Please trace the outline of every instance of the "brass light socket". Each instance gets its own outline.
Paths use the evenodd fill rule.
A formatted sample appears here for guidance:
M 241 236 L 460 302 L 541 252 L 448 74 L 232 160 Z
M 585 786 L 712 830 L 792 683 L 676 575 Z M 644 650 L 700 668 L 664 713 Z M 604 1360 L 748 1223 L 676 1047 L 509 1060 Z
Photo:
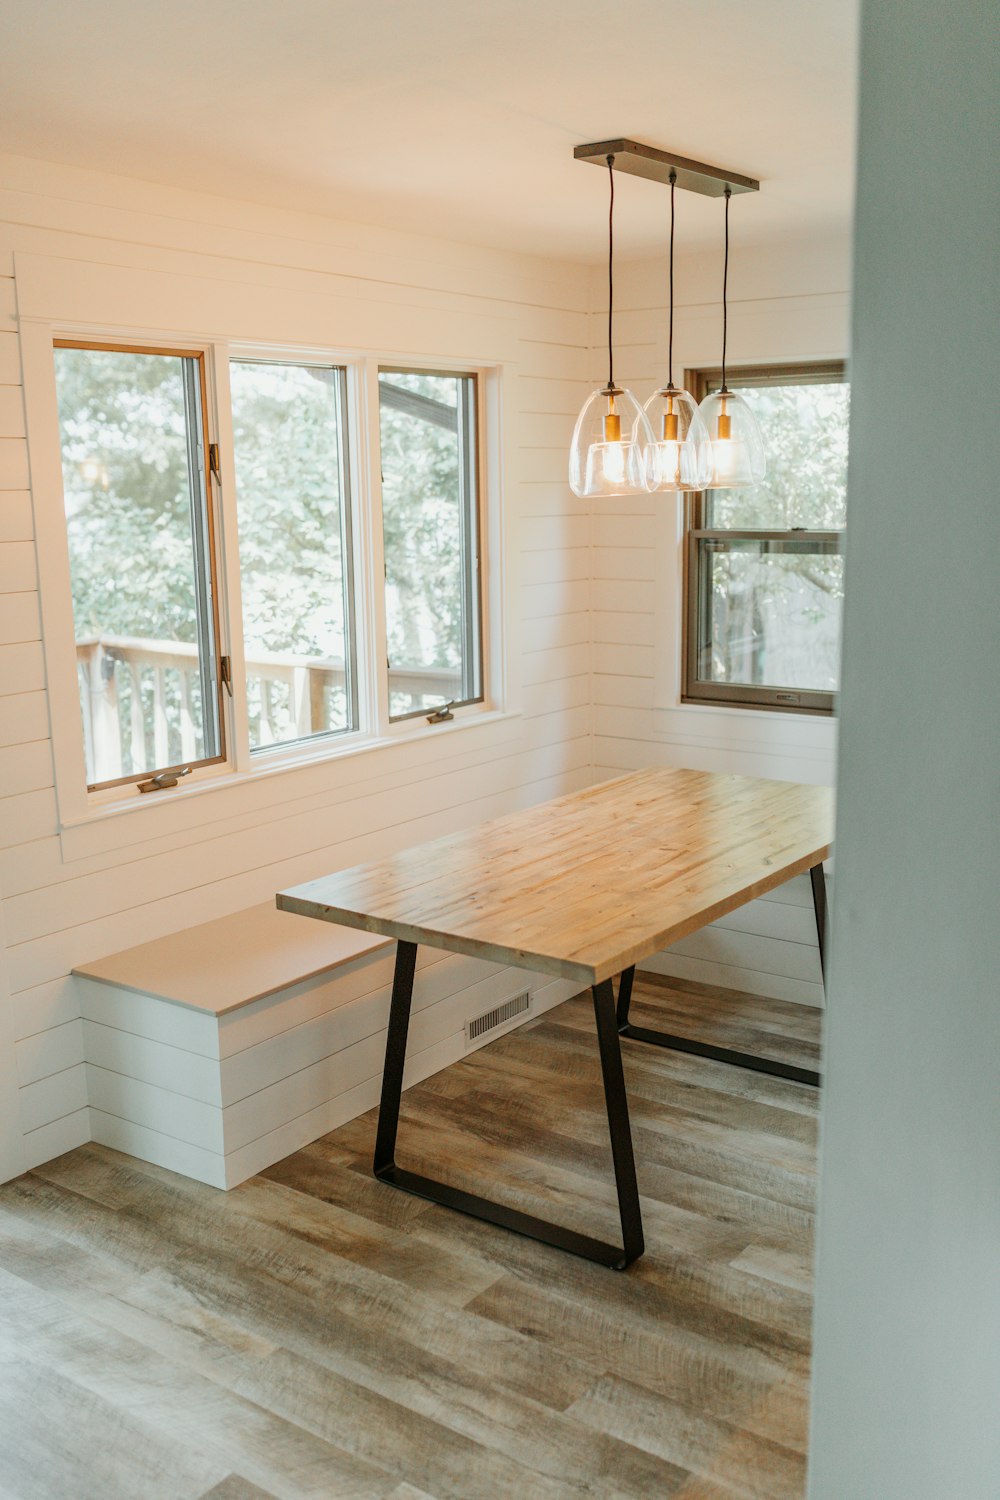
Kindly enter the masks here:
M 717 419 L 717 437 L 721 440 L 729 440 L 731 437 L 731 418 L 729 414 L 725 412 L 720 412 Z
M 604 418 L 604 436 L 606 442 L 621 442 L 621 420 L 619 414 L 615 412 L 608 412 Z
M 663 440 L 669 442 L 679 442 L 678 417 L 677 413 L 668 411 L 663 414 Z

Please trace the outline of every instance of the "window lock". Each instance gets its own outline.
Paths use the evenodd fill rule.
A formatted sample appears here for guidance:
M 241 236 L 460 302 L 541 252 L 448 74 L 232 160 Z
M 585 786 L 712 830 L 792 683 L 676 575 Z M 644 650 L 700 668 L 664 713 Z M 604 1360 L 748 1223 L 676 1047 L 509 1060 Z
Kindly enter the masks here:
M 426 719 L 429 724 L 436 724 L 450 721 L 454 719 L 453 709 L 455 700 L 452 700 L 442 705 L 432 713 L 426 716 Z
M 191 773 L 191 766 L 186 766 L 175 771 L 164 771 L 146 781 L 137 783 L 137 790 L 141 793 L 148 793 L 170 788 L 176 786 L 179 779 Z

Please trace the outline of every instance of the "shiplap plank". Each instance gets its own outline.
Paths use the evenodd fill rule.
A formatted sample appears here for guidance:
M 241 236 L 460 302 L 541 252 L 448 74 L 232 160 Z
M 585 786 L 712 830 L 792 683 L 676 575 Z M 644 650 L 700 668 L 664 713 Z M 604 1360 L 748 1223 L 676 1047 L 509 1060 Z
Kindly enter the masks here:
M 655 642 L 655 620 L 652 614 L 633 614 L 622 612 L 594 611 L 594 639 L 600 643 L 636 646 L 653 646 Z
M 673 950 L 644 961 L 642 967 L 648 971 L 726 988 L 737 988 L 753 994 L 822 1008 L 824 1003 L 822 983 L 767 973 L 759 973 L 751 969 L 682 955 Z
M 89 1109 L 84 1106 L 67 1115 L 62 1116 L 24 1135 L 23 1149 L 25 1169 L 29 1170 L 62 1155 L 91 1140 L 91 1122 Z
M 33 590 L 0 595 L 0 646 L 36 642 L 41 639 L 41 624 L 38 595 Z
M 89 1138 L 98 1143 L 221 1189 L 227 1186 L 225 1162 L 221 1152 L 217 1153 L 92 1106 L 89 1113 Z
M 27 444 L 23 437 L 0 437 L 0 491 L 26 491 L 29 485 L 29 474 Z
M 53 769 L 50 743 L 47 738 L 8 746 L 0 748 L 0 804 L 4 799 L 13 798 L 22 793 L 44 789 L 53 785 Z M 4 815 L 0 809 L 0 819 Z
M 27 1134 L 86 1107 L 88 1103 L 88 1086 L 85 1066 L 82 1059 L 77 1064 L 20 1088 L 19 1095 L 22 1129 Z
M 18 1041 L 15 1047 L 19 1083 L 24 1086 L 65 1070 L 84 1061 L 83 1022 L 77 1018 Z
M 655 670 L 655 648 L 633 645 L 618 645 L 607 643 L 594 643 L 592 669 L 596 675 L 602 674 L 653 678 Z
M 37 589 L 37 580 L 34 544 L 29 540 L 9 540 L 0 542 L 0 593 L 12 593 L 29 592 Z
M 90 1020 L 83 1020 L 79 1023 L 81 1044 L 87 1064 L 125 1075 L 209 1105 L 222 1106 L 219 1061 L 184 1049 Z
M 78 983 L 70 974 L 55 981 L 24 991 L 11 997 L 11 1007 L 15 1040 L 20 1040 L 38 1035 L 52 1028 L 57 1028 L 80 1017 L 80 999 Z
M 86 1076 L 85 1089 L 91 1108 L 144 1127 L 202 1150 L 223 1155 L 223 1118 L 221 1109 L 93 1064 L 89 1062 L 84 1069 Z
M 555 587 L 545 583 L 530 585 L 520 585 L 518 590 L 519 608 L 518 612 L 521 620 L 528 621 L 556 614 L 577 612 L 589 609 L 591 597 L 591 583 L 585 579 Z
M 23 438 L 25 431 L 24 409 L 21 389 L 17 386 L 0 384 L 0 438 Z
M 40 642 L 33 641 L 28 643 L 0 644 L 0 696 L 25 693 L 45 689 L 44 658 Z
M 24 792 L 16 797 L 0 799 L 0 848 L 7 848 L 40 839 L 55 832 L 58 824 L 55 796 L 51 788 Z
M 14 745 L 43 739 L 48 733 L 48 712 L 45 694 L 41 692 L 0 696 L 0 746 Z M 0 599 L 0 619 L 3 613 Z
M 0 542 L 30 541 L 34 536 L 32 507 L 30 494 L 27 490 L 12 489 L 7 491 L 0 491 Z
M 20 351 L 18 334 L 14 331 L 0 330 L 0 385 L 20 386 L 21 377 Z

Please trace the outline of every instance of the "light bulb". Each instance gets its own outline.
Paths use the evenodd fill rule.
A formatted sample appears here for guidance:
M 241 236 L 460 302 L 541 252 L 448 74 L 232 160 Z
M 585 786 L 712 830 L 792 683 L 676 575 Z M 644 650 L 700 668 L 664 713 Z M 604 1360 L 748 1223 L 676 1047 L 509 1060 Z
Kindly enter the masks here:
M 604 477 L 611 483 L 623 483 L 625 475 L 625 455 L 624 444 L 620 441 L 614 441 L 598 446 L 600 451 Z
M 653 479 L 654 487 L 674 487 L 682 482 L 681 467 L 681 443 L 674 441 L 660 441 L 653 446 Z
M 648 451 L 652 436 L 647 419 L 630 391 L 606 387 L 591 394 L 581 411 L 574 431 L 569 464 L 569 481 L 574 493 L 582 497 L 612 497 L 646 492 L 648 488 Z
M 746 401 L 736 392 L 726 390 L 707 395 L 699 409 L 710 436 L 711 475 L 708 480 L 708 487 L 737 488 L 759 483 L 766 473 L 766 461 L 759 429 L 752 412 Z
M 721 481 L 729 479 L 742 472 L 746 466 L 745 448 L 743 444 L 731 438 L 717 438 L 712 444 L 713 477 Z

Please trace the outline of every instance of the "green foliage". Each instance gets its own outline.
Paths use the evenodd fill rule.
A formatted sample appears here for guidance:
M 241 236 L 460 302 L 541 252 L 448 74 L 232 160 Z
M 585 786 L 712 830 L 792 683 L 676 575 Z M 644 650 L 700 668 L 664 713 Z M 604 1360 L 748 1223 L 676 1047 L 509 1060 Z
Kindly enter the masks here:
M 711 575 L 712 646 L 704 666 L 712 680 L 760 683 L 792 688 L 836 689 L 839 676 L 840 603 L 843 595 L 843 564 L 840 555 L 771 551 L 765 555 L 749 540 L 713 557 Z M 709 507 L 710 527 L 743 530 L 839 530 L 845 525 L 849 387 L 845 382 L 740 389 L 760 424 L 767 460 L 765 481 L 749 489 L 711 492 Z
M 58 348 L 56 358 L 65 496 L 77 638 L 98 634 L 146 635 L 191 643 L 197 638 L 183 372 L 180 358 Z
M 461 484 L 458 415 L 459 382 L 458 378 L 394 372 L 382 380 L 455 409 L 456 425 L 452 431 L 382 402 L 380 419 L 389 660 L 393 666 L 431 666 L 461 670 L 462 626 Z
M 344 659 L 345 621 L 340 376 L 336 370 L 316 367 L 240 362 L 231 366 L 231 376 L 245 645 L 248 656 L 259 650 Z

